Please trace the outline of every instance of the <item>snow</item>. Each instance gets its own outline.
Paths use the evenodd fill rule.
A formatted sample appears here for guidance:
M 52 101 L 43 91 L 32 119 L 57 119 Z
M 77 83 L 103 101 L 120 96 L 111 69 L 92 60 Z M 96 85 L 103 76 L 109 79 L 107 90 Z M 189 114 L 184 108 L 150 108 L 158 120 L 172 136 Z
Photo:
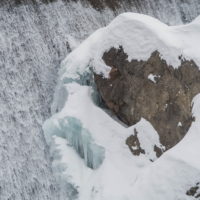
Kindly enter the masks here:
M 143 60 L 147 60 L 154 51 L 158 51 L 160 55 L 167 63 L 175 68 L 179 68 L 181 61 L 180 56 L 184 59 L 194 60 L 199 67 L 200 65 L 200 60 L 198 52 L 200 51 L 200 39 L 199 41 L 200 24 L 198 19 L 191 23 L 186 25 L 174 26 L 169 26 L 154 18 L 145 15 L 132 13 L 125 13 L 120 15 L 107 26 L 98 30 L 87 39 L 64 60 L 62 64 L 63 68 L 67 69 L 67 74 L 62 75 L 72 78 L 78 77 L 78 73 L 82 74 L 86 69 L 92 66 L 97 73 L 101 73 L 107 78 L 110 68 L 103 63 L 102 57 L 103 53 L 113 47 L 117 47 L 122 46 L 124 50 L 128 55 L 128 60 L 131 61 L 132 59 Z
M 180 121 L 178 124 L 178 127 L 182 127 L 182 123 Z
M 199 18 L 187 25 L 174 27 L 170 27 L 153 18 L 148 16 L 130 13 L 126 13 L 119 16 L 106 27 L 99 30 L 93 34 L 81 44 L 63 61 L 59 76 L 59 81 L 56 90 L 52 107 L 52 117 L 47 120 L 43 127 L 46 139 L 50 147 L 53 157 L 53 164 L 58 176 L 63 178 L 62 185 L 70 184 L 74 191 L 77 191 L 77 196 L 71 199 L 86 200 L 130 200 L 134 199 L 141 200 L 153 200 L 157 199 L 164 200 L 192 199 L 186 195 L 186 191 L 198 181 L 200 174 L 200 144 L 200 136 L 199 132 L 200 128 L 200 94 L 194 98 L 192 111 L 193 115 L 196 119 L 192 124 L 186 136 L 178 145 L 166 152 L 158 159 L 154 150 L 154 146 L 164 149 L 160 143 L 158 134 L 151 124 L 147 120 L 142 118 L 138 123 L 128 128 L 113 118 L 98 105 L 98 96 L 95 90 L 92 75 L 93 70 L 104 75 L 106 78 L 110 69 L 101 59 L 103 53 L 113 46 L 118 48 L 121 44 L 130 59 L 147 60 L 153 51 L 158 50 L 163 58 L 174 67 L 178 67 L 180 63 L 179 57 L 181 54 L 184 58 L 192 59 L 198 64 L 200 64 L 200 57 L 197 52 L 199 52 L 200 48 L 198 37 L 200 30 Z M 146 152 L 137 156 L 133 155 L 126 144 L 126 139 L 131 135 L 135 134 L 135 129 L 137 132 L 141 147 Z M 150 79 L 154 80 L 153 73 Z
M 137 135 L 140 142 L 140 144 L 141 148 L 145 150 L 146 156 L 148 156 L 150 160 L 155 160 L 157 159 L 154 149 L 155 144 L 159 148 L 164 151 L 165 148 L 160 144 L 159 140 L 159 136 L 155 129 L 153 127 L 150 122 L 149 122 L 143 118 L 141 118 L 141 120 L 135 125 L 129 128 L 129 129 L 136 130 L 138 134 Z
M 129 195 L 132 189 L 131 184 L 137 177 L 137 175 L 142 168 L 150 164 L 152 159 L 153 160 L 157 159 L 155 153 L 152 149 L 153 145 L 161 146 L 158 135 L 149 122 L 143 119 L 136 125 L 128 128 L 123 126 L 111 117 L 103 110 L 97 106 L 93 100 L 93 88 L 90 86 L 85 86 L 75 82 L 71 83 L 65 84 L 68 94 L 65 105 L 60 112 L 53 115 L 50 119 L 46 121 L 43 128 L 48 142 L 52 146 L 58 151 L 61 158 L 59 162 L 63 164 L 66 168 L 63 173 L 68 181 L 76 188 L 78 188 L 79 195 L 79 199 L 98 199 L 103 195 L 104 199 L 124 199 L 125 196 Z M 70 124 L 69 119 L 71 119 L 80 121 L 84 130 L 84 131 L 91 134 L 92 140 L 94 142 L 91 151 L 98 158 L 104 158 L 96 166 L 94 170 L 91 170 L 91 166 L 84 161 L 85 157 L 77 153 L 77 145 L 71 141 L 76 141 L 78 133 L 81 132 L 74 122 Z M 139 138 L 141 138 L 141 145 L 147 153 L 138 157 L 137 156 L 133 156 L 125 142 L 129 135 L 134 134 L 134 129 L 137 129 Z M 83 149 L 87 149 L 88 144 L 82 141 Z M 143 127 L 148 127 L 148 132 L 149 136 L 145 138 L 146 131 Z M 105 154 L 101 151 L 97 150 L 95 146 L 101 147 L 101 148 Z M 70 129 L 74 130 L 73 134 L 70 133 Z M 66 127 L 63 127 L 63 123 L 65 123 Z M 81 142 L 81 138 L 79 134 L 80 139 L 79 142 Z M 67 135 L 70 134 L 70 139 Z
M 148 76 L 148 79 L 155 83 L 156 83 L 156 78 L 160 78 L 160 76 L 159 75 L 155 75 L 150 73 Z

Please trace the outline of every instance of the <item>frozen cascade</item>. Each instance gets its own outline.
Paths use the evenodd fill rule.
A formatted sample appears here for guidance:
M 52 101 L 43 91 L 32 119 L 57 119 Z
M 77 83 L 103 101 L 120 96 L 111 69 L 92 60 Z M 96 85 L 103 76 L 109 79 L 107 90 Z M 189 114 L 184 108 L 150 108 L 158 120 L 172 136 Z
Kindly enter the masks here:
M 44 131 L 46 136 L 47 134 L 47 137 L 54 135 L 60 136 L 61 137 L 65 139 L 67 139 L 69 145 L 70 145 L 74 148 L 81 158 L 83 158 L 87 166 L 92 169 L 95 169 L 99 167 L 103 161 L 105 152 L 104 153 L 104 148 L 94 143 L 94 140 L 93 140 L 91 135 L 87 129 L 83 128 L 83 127 L 80 120 L 73 117 L 66 117 L 59 120 L 58 121 L 58 127 L 53 124 L 51 120 L 46 122 L 44 125 Z M 49 139 L 48 137 L 47 142 Z
M 0 200 L 20 200 L 25 199 L 38 200 L 50 200 L 65 199 L 66 195 L 66 188 L 71 188 L 70 184 L 62 185 L 60 193 L 52 173 L 50 157 L 46 143 L 42 131 L 42 124 L 50 115 L 50 107 L 52 100 L 57 77 L 57 70 L 62 59 L 85 38 L 98 28 L 104 26 L 113 19 L 116 15 L 125 11 L 131 11 L 149 14 L 158 18 L 162 21 L 168 24 L 179 24 L 194 19 L 200 12 L 200 4 L 199 0 L 156 0 L 134 0 L 132 5 L 128 5 L 126 1 L 122 1 L 121 7 L 114 12 L 111 9 L 107 8 L 99 12 L 86 2 L 80 1 L 69 1 L 59 0 L 55 1 L 43 0 L 0 0 L 0 56 L 0 119 L 1 123 L 0 132 L 0 167 L 1 171 L 0 176 Z M 63 107 L 61 99 L 59 110 Z M 65 98 L 67 94 L 61 92 Z
M 82 159 L 84 159 L 86 166 L 92 169 L 96 169 L 100 166 L 103 161 L 105 154 L 104 148 L 99 145 L 95 144 L 90 132 L 85 128 L 83 126 L 80 120 L 74 117 L 65 116 L 67 117 L 60 118 L 55 122 L 55 118 L 51 119 L 51 118 L 44 123 L 43 128 L 47 142 L 50 144 L 53 136 L 58 136 L 67 140 L 68 144 L 72 146 Z M 66 85 L 74 82 L 78 84 L 92 88 L 91 99 L 93 99 L 94 103 L 99 105 L 100 100 L 98 92 L 96 90 L 93 77 L 92 68 L 89 64 L 87 70 L 82 74 L 77 73 L 78 77 L 74 79 L 72 78 L 65 77 L 59 81 L 55 91 L 54 100 L 52 106 L 52 113 L 57 114 L 55 113 L 61 112 L 64 107 L 69 95 L 69 92 Z M 60 72 L 61 78 L 63 72 L 61 68 Z M 65 68 L 63 65 L 63 69 Z
M 44 123 L 43 128 L 46 140 L 50 147 L 50 151 L 53 158 L 53 171 L 57 181 L 60 185 L 61 195 L 62 193 L 62 199 L 69 198 L 70 200 L 78 198 L 79 194 L 79 187 L 76 180 L 74 181 L 74 176 L 71 172 L 70 168 L 76 166 L 78 169 L 81 165 L 79 160 L 80 158 L 84 160 L 84 164 L 82 163 L 83 168 L 94 170 L 98 169 L 102 163 L 105 157 L 105 152 L 104 147 L 96 143 L 90 131 L 84 125 L 81 120 L 77 117 L 73 117 L 73 112 L 76 112 L 76 108 L 72 106 L 66 107 L 65 102 L 69 100 L 74 91 L 74 84 L 78 86 L 83 87 L 89 89 L 89 97 L 94 104 L 100 104 L 99 95 L 96 90 L 95 87 L 90 66 L 89 66 L 85 73 L 81 74 L 77 73 L 78 77 L 74 79 L 73 78 L 63 77 L 63 79 L 59 79 L 58 85 L 57 85 L 52 106 L 52 112 L 54 115 Z M 63 149 L 68 148 L 68 158 L 62 156 Z M 72 107 L 72 117 L 70 114 L 66 114 L 65 110 L 69 111 Z M 77 156 L 78 164 L 73 162 L 73 158 Z M 64 72 L 61 68 L 60 73 L 61 78 Z M 69 164 L 67 166 L 65 160 L 69 160 Z M 75 176 L 79 177 L 78 172 L 76 171 L 77 175 Z M 62 164 L 62 159 L 64 160 L 64 164 Z M 88 116 L 84 117 L 88 119 Z M 63 142 L 63 148 L 61 144 L 62 144 Z

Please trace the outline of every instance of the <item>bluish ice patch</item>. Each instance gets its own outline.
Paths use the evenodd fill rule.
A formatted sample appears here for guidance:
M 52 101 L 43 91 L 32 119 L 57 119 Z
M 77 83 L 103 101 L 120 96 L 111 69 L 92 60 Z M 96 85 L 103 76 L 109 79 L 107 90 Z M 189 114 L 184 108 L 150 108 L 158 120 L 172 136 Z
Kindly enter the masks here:
M 46 139 L 49 143 L 50 141 L 52 136 L 54 135 L 67 139 L 69 145 L 71 145 L 82 159 L 84 159 L 85 164 L 89 167 L 89 168 L 94 169 L 98 168 L 102 163 L 104 159 L 105 155 L 105 151 L 104 148 L 99 145 L 97 145 L 92 137 L 90 132 L 85 128 L 83 126 L 80 120 L 74 117 L 65 117 L 63 118 L 58 120 L 58 124 L 56 125 L 50 121 L 47 121 L 45 125 L 44 126 L 44 130 L 46 134 Z

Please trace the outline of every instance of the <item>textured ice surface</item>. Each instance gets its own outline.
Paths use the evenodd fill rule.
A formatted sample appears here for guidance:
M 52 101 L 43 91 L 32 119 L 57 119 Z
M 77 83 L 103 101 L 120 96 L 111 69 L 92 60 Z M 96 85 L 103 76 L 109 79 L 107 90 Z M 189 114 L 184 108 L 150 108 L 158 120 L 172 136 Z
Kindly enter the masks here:
M 46 5 L 42 4 L 39 0 L 36 5 L 30 1 L 26 1 L 26 5 L 16 6 L 14 5 L 16 1 L 9 0 L 7 1 L 0 1 L 0 100 L 0 192 L 0 200 L 30 200 L 54 200 L 66 198 L 66 191 L 71 186 L 68 184 L 61 189 L 63 193 L 58 192 L 59 189 L 52 174 L 49 152 L 44 138 L 41 126 L 50 113 L 50 109 L 55 83 L 57 79 L 57 70 L 59 63 L 70 50 L 68 47 L 73 48 L 77 45 L 76 42 L 84 38 L 94 30 L 105 24 L 112 12 L 108 11 L 107 18 L 96 11 L 89 8 L 84 8 L 80 4 L 70 3 L 66 4 L 61 1 Z M 76 40 L 72 39 L 76 36 Z

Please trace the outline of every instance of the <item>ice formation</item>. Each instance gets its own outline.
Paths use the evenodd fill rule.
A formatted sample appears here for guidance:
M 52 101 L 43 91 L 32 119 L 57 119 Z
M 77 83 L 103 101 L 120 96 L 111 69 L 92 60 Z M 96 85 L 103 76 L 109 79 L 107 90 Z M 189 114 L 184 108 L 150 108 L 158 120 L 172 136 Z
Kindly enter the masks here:
M 71 199 L 76 198 L 80 200 L 125 200 L 123 199 L 151 200 L 160 199 L 165 200 L 190 199 L 186 194 L 186 189 L 196 182 L 200 176 L 200 151 L 199 147 L 200 137 L 199 109 L 200 95 L 197 95 L 194 99 L 193 114 L 196 119 L 192 124 L 185 138 L 177 145 L 165 153 L 158 159 L 153 149 L 154 145 L 163 148 L 159 141 L 159 136 L 153 127 L 147 120 L 143 119 L 133 126 L 128 128 L 121 124 L 109 115 L 106 111 L 99 107 L 95 99 L 97 99 L 92 79 L 92 70 L 108 76 L 109 68 L 103 62 L 101 58 L 103 53 L 111 47 L 117 47 L 121 45 L 129 56 L 129 59 L 140 59 L 145 60 L 153 51 L 158 50 L 168 63 L 178 68 L 180 57 L 192 59 L 200 66 L 200 58 L 198 54 L 200 50 L 200 41 L 198 40 L 200 32 L 200 22 L 198 18 L 190 24 L 184 26 L 170 27 L 149 16 L 130 13 L 126 13 L 118 17 L 108 26 L 97 31 L 86 40 L 63 61 L 59 76 L 59 82 L 55 93 L 54 102 L 52 108 L 53 116 L 45 122 L 43 129 L 47 140 L 52 150 L 52 154 L 54 158 L 53 164 L 57 175 L 63 178 L 63 184 L 70 184 L 76 194 L 71 196 Z M 128 137 L 133 134 L 135 129 L 137 130 L 140 143 L 145 153 L 134 157 L 125 142 Z M 62 170 L 58 170 L 58 166 L 62 166 Z
M 51 131 L 53 135 L 54 134 L 63 138 L 67 139 L 69 145 L 71 145 L 76 151 L 79 155 L 79 156 L 85 160 L 85 164 L 89 167 L 93 169 L 95 169 L 100 166 L 100 165 L 103 161 L 104 157 L 104 148 L 95 144 L 89 131 L 83 127 L 80 120 L 76 118 L 72 117 L 65 117 L 57 121 L 59 125 L 58 127 L 54 126 L 52 127 L 51 123 L 50 123 L 48 128 L 47 122 L 45 125 L 45 129 L 46 133 Z

